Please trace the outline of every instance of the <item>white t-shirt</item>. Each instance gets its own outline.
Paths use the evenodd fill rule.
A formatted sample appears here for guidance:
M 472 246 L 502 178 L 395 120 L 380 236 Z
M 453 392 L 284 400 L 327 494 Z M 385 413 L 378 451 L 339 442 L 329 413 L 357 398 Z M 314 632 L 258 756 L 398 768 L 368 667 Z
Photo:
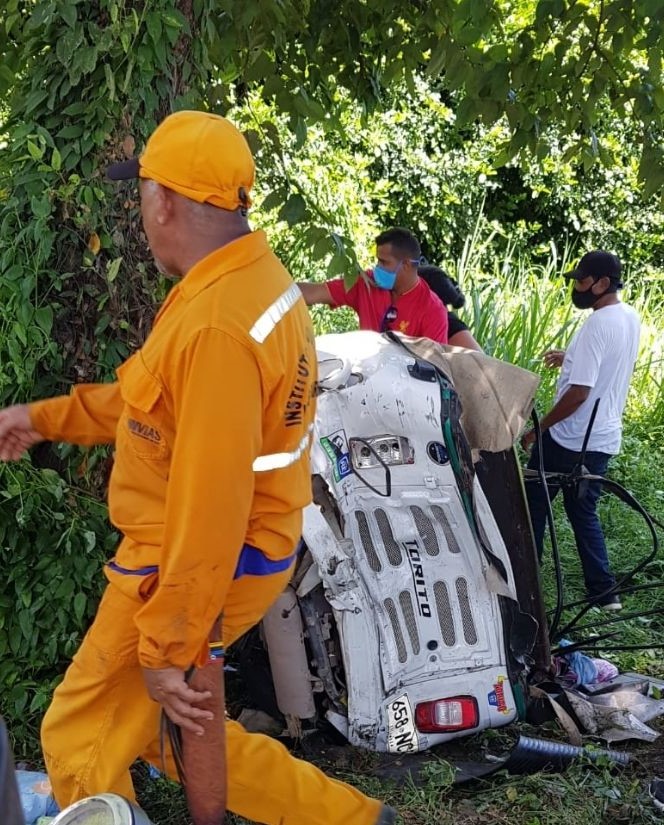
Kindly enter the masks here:
M 617 303 L 595 310 L 576 333 L 566 351 L 557 386 L 556 402 L 572 384 L 591 387 L 589 396 L 574 414 L 550 427 L 550 434 L 559 445 L 580 452 L 595 402 L 600 399 L 598 410 L 588 444 L 588 450 L 615 455 L 620 449 L 622 430 L 622 418 L 629 386 L 638 352 L 640 329 L 640 318 L 634 309 L 622 303 Z

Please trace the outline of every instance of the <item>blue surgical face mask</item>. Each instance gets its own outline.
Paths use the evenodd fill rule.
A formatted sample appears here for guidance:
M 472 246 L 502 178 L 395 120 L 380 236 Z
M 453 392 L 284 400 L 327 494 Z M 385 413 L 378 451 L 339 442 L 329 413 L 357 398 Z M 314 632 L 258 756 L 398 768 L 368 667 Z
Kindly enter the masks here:
M 391 290 L 394 288 L 400 265 L 398 266 L 396 271 L 392 272 L 382 267 L 378 264 L 375 264 L 373 271 L 373 278 L 375 283 L 380 289 Z

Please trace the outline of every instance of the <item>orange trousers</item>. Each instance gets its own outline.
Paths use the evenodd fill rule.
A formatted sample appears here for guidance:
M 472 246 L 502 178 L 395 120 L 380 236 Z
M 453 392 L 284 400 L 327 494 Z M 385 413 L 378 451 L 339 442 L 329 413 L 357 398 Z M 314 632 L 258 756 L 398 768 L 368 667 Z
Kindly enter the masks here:
M 162 769 L 159 739 L 160 708 L 146 693 L 137 656 L 138 632 L 132 617 L 142 603 L 128 596 L 111 583 L 107 586 L 96 617 L 56 692 L 42 724 L 42 742 L 47 769 L 58 805 L 64 807 L 84 797 L 102 792 L 115 792 L 133 800 L 135 795 L 128 767 L 139 757 Z M 248 820 L 274 825 L 376 825 L 382 805 L 343 783 L 327 777 L 313 765 L 293 757 L 280 743 L 264 735 L 247 733 L 239 723 L 226 720 L 228 797 L 228 808 Z M 243 577 L 233 583 L 224 610 L 224 641 L 227 646 L 257 622 L 289 581 L 291 571 L 267 577 Z M 177 778 L 172 760 L 167 768 L 172 778 Z

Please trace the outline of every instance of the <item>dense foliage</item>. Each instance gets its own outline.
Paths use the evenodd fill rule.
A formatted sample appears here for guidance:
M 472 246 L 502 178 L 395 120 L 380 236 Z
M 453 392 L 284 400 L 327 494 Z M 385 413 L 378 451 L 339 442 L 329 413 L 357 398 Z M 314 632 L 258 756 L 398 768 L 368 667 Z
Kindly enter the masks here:
M 139 225 L 135 190 L 111 195 L 102 176 L 108 161 L 130 155 L 172 106 L 199 105 L 207 57 L 197 24 L 206 9 L 168 0 L 140 4 L 114 2 L 20 2 L 9 0 L 0 11 L 6 56 L 2 74 L 5 86 L 7 145 L 0 153 L 3 192 L 0 208 L 0 404 L 65 391 L 72 382 L 105 379 L 124 356 L 143 339 L 163 287 L 146 263 L 149 257 Z M 102 586 L 101 565 L 112 549 L 114 539 L 106 520 L 103 499 L 107 468 L 103 453 L 40 449 L 32 457 L 37 468 L 0 468 L 0 557 L 7 574 L 0 583 L 0 712 L 6 714 L 25 747 L 34 746 L 25 728 L 26 710 L 42 708 L 54 680 L 75 648 Z

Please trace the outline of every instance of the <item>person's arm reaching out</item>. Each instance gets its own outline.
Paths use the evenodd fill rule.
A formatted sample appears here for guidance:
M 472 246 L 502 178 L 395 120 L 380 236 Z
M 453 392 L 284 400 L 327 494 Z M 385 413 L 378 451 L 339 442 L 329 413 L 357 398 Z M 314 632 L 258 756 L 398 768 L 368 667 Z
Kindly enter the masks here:
M 301 291 L 305 301 L 308 306 L 319 304 L 333 306 L 334 302 L 327 283 L 298 282 L 297 284 Z
M 71 394 L 33 403 L 29 405 L 15 405 L 0 411 L 0 460 L 17 460 L 32 446 L 42 440 L 62 441 L 85 446 L 113 442 L 118 420 L 123 407 L 118 383 L 104 384 L 84 384 L 75 386 Z

